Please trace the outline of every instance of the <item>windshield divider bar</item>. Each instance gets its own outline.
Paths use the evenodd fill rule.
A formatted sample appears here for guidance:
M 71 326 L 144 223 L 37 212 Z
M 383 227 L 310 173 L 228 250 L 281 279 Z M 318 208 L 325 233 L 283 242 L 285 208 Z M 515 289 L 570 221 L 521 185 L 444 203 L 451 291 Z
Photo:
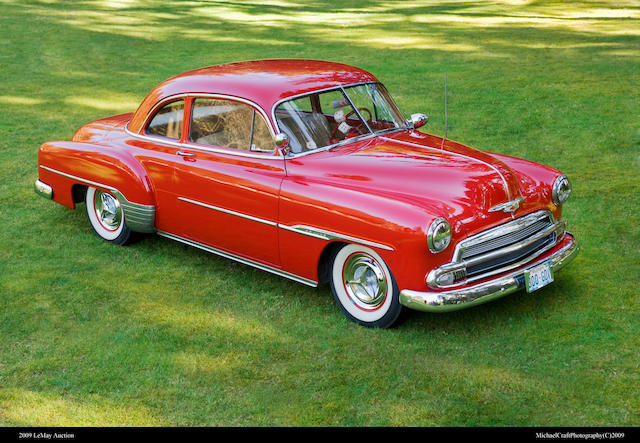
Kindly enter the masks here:
M 371 135 L 375 132 L 368 126 L 367 121 L 363 118 L 358 109 L 352 101 L 351 99 L 345 90 L 345 88 L 341 86 L 340 88 L 342 92 L 347 99 L 354 110 L 357 114 L 360 119 L 368 130 Z M 357 85 L 355 86 L 350 86 L 353 88 L 361 85 Z

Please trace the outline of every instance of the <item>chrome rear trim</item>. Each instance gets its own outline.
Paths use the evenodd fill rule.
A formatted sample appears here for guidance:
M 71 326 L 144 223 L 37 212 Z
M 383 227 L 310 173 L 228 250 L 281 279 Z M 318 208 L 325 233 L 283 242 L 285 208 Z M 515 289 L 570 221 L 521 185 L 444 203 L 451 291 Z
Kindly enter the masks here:
M 101 183 L 89 180 L 54 169 L 40 164 L 40 168 L 71 179 L 78 182 L 97 188 L 103 189 L 108 191 L 118 198 L 124 213 L 126 225 L 132 230 L 136 232 L 151 233 L 155 232 L 155 206 L 136 203 L 130 201 L 117 189 L 111 186 Z

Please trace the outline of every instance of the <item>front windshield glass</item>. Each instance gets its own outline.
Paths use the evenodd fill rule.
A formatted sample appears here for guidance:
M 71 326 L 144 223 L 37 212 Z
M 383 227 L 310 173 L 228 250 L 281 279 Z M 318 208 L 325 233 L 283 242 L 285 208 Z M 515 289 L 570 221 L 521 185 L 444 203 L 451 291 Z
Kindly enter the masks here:
M 348 139 L 396 130 L 405 126 L 405 120 L 385 88 L 379 83 L 368 83 L 355 86 L 335 89 L 308 95 L 281 103 L 275 110 L 275 115 L 279 129 L 289 137 L 289 146 L 292 153 L 300 153 L 336 144 Z

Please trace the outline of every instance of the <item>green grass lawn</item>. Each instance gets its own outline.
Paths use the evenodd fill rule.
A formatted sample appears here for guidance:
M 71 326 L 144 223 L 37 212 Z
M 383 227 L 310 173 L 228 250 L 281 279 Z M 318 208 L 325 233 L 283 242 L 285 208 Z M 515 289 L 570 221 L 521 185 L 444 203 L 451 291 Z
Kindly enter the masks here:
M 308 5 L 300 0 L 222 1 L 199 2 L 124 0 L 71 2 L 0 0 L 0 425 L 203 426 L 640 426 L 640 357 L 640 3 L 636 1 L 553 2 L 539 1 L 321 1 Z M 449 138 L 489 151 L 523 157 L 562 169 L 573 181 L 573 194 L 563 213 L 583 249 L 575 261 L 556 276 L 556 283 L 533 294 L 520 293 L 472 309 L 446 314 L 413 313 L 398 329 L 370 331 L 347 321 L 334 303 L 328 287 L 312 289 L 156 236 L 148 236 L 130 247 L 111 246 L 93 234 L 81 205 L 75 212 L 36 196 L 37 148 L 45 141 L 70 139 L 79 126 L 94 119 L 132 110 L 158 82 L 187 70 L 230 61 L 285 57 L 324 59 L 352 64 L 371 71 L 386 85 L 405 113 L 426 112 L 432 117 L 425 131 L 443 134 L 443 79 L 447 72 Z

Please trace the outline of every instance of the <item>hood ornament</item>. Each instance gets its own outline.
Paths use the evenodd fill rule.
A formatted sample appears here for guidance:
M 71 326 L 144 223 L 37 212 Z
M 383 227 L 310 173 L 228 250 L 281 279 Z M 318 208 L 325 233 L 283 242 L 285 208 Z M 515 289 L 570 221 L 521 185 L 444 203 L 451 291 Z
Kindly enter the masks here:
M 489 212 L 493 212 L 502 211 L 508 213 L 512 213 L 516 211 L 519 207 L 520 203 L 524 200 L 522 197 L 520 197 L 508 202 L 499 204 L 489 209 Z

